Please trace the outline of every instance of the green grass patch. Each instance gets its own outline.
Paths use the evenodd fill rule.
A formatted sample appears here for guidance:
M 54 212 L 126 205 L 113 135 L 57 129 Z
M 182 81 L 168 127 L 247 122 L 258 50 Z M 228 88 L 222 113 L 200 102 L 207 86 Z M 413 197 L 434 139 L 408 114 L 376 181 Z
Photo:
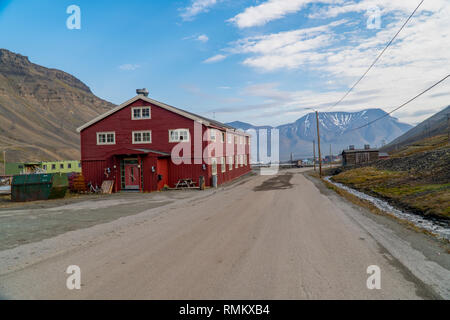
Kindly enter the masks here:
M 396 171 L 379 170 L 373 167 L 364 167 L 351 170 L 345 171 L 333 177 L 332 179 L 337 182 L 353 185 L 357 185 L 363 187 L 375 186 L 387 180 L 400 179 L 406 177 L 409 173 Z
M 356 189 L 385 199 L 391 201 L 402 209 L 411 210 L 427 215 L 433 215 L 441 217 L 450 218 L 450 183 L 440 184 L 427 184 L 416 179 L 418 177 L 407 172 L 380 170 L 373 167 L 364 167 L 345 171 L 333 177 L 333 180 Z
M 382 186 L 378 187 L 374 187 L 373 190 L 378 193 L 383 195 L 387 195 L 397 197 L 416 195 L 424 193 L 429 193 L 433 192 L 444 191 L 450 188 L 450 183 L 446 184 L 440 184 L 422 185 L 408 186 L 410 185 L 395 187 L 384 187 Z
M 404 157 L 409 156 L 415 154 L 438 149 L 448 147 L 449 143 L 447 135 L 440 135 L 432 137 L 423 139 L 412 144 L 406 146 L 399 150 L 392 153 L 390 156 L 394 158 L 399 157 Z

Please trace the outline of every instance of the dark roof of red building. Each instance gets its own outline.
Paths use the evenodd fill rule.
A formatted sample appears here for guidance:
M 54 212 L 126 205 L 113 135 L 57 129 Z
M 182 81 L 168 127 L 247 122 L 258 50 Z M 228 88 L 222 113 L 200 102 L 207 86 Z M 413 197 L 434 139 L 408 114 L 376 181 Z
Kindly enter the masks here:
M 373 149 L 362 149 L 348 150 L 344 150 L 343 153 L 353 153 L 370 152 L 379 152 L 379 149 L 375 149 L 371 148 Z

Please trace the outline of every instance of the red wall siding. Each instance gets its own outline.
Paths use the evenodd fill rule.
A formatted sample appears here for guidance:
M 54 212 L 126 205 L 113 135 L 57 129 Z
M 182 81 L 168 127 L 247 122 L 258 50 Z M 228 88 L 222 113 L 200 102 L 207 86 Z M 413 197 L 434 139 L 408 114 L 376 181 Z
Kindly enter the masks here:
M 176 143 L 169 143 L 169 130 L 174 129 L 185 128 L 190 130 L 192 139 L 194 131 L 194 121 L 156 106 L 152 105 L 151 112 L 151 119 L 145 120 L 131 120 L 131 107 L 138 106 L 148 106 L 150 104 L 141 100 L 137 100 L 129 106 L 117 112 L 87 128 L 81 132 L 81 150 L 82 158 L 86 160 L 103 159 L 107 153 L 114 151 L 116 149 L 124 147 L 135 148 L 147 148 L 164 152 L 170 153 Z M 142 131 L 145 130 L 152 130 L 152 144 L 132 144 L 132 131 Z M 116 145 L 98 146 L 96 132 L 108 132 L 111 131 L 116 131 Z M 192 152 L 194 147 L 192 144 Z
M 99 186 L 106 178 L 104 174 L 105 168 L 111 168 L 113 176 L 116 180 L 117 190 L 120 190 L 120 163 L 118 159 L 114 162 L 112 155 L 118 150 L 126 148 L 137 149 L 150 149 L 162 152 L 171 153 L 172 149 L 178 143 L 169 143 L 169 130 L 182 128 L 189 129 L 191 138 L 191 156 L 194 157 L 194 121 L 142 100 L 138 100 L 119 111 L 85 129 L 81 133 L 81 150 L 83 174 L 87 182 L 91 181 Z M 197 182 L 200 176 L 205 176 L 206 186 L 211 186 L 211 166 L 206 165 L 206 170 L 203 170 L 202 164 L 186 164 L 176 165 L 169 160 L 169 186 L 174 187 L 178 180 L 190 178 Z M 144 192 L 157 191 L 157 173 L 151 171 L 152 166 L 157 167 L 157 158 L 153 155 L 146 156 L 142 155 L 142 168 L 144 175 L 143 184 Z M 227 167 L 226 173 L 221 173 L 220 152 L 213 152 L 211 156 L 216 156 L 219 163 L 218 168 L 218 184 L 226 182 L 247 173 L 251 170 L 249 165 L 237 169 L 233 166 L 231 173 Z M 137 106 L 148 106 L 151 105 L 151 119 L 143 120 L 131 120 L 131 108 Z M 132 131 L 152 130 L 152 144 L 132 144 Z M 116 145 L 97 146 L 97 132 L 109 132 L 113 130 L 116 134 Z M 234 145 L 233 139 L 233 148 L 235 153 L 248 155 L 248 161 L 250 160 L 248 144 L 242 145 Z M 225 156 L 225 147 L 227 140 L 222 145 L 220 134 L 217 134 L 216 148 L 222 148 Z M 202 141 L 202 154 L 209 142 Z M 202 135 L 208 129 L 202 126 Z M 117 169 L 112 169 L 115 164 Z
M 143 161 L 141 170 L 144 170 L 144 182 L 143 180 L 144 187 L 144 191 L 147 192 L 157 191 L 157 172 L 153 173 L 152 171 L 152 167 L 156 167 L 155 168 L 156 171 L 157 162 L 157 158 L 148 156 L 148 157 L 143 158 Z

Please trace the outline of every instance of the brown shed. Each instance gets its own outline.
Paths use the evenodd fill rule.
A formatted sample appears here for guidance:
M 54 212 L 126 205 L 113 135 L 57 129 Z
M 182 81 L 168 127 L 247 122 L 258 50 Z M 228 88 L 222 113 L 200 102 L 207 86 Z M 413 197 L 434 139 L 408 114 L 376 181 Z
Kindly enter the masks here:
M 342 153 L 343 162 L 343 166 L 351 165 L 364 164 L 369 163 L 375 161 L 379 159 L 379 150 L 370 148 L 367 144 L 363 149 L 356 149 L 352 145 L 348 150 L 344 150 Z

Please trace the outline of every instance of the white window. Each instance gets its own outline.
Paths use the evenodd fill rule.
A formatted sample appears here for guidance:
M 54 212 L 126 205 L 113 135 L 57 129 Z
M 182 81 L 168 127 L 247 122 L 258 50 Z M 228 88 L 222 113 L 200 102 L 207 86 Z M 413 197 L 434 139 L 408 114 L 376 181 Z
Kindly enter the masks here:
M 216 130 L 212 129 L 208 130 L 210 131 L 210 141 L 211 141 L 215 142 L 216 140 Z
M 237 146 L 238 143 L 238 138 L 240 137 L 236 136 L 234 138 L 235 141 L 234 141 Z
M 235 168 L 238 168 L 239 166 L 239 159 L 237 154 L 235 157 Z
M 98 132 L 97 135 L 97 145 L 114 145 L 116 142 L 115 136 L 115 132 Z
M 225 157 L 221 157 L 221 171 L 222 173 L 226 172 L 226 166 Z
M 229 133 L 227 133 L 227 140 L 229 144 L 231 144 L 233 140 L 233 135 Z
M 132 143 L 135 144 L 148 144 L 152 143 L 152 138 L 151 131 L 133 131 L 132 136 Z
M 243 136 L 240 136 L 239 139 L 239 144 L 241 144 L 242 146 L 243 142 Z
M 212 171 L 212 175 L 215 175 L 213 176 L 217 175 L 217 159 L 215 158 L 211 158 Z
M 188 129 L 177 129 L 175 130 L 169 130 L 169 141 L 170 143 L 179 142 L 189 142 L 190 138 L 189 131 Z
M 221 143 L 225 143 L 225 132 L 221 132 Z
M 247 156 L 248 155 L 244 155 L 244 166 L 247 166 L 248 165 Z
M 232 171 L 233 169 L 233 158 L 231 155 L 229 158 L 228 156 L 229 171 Z
M 134 107 L 131 109 L 132 115 L 132 120 L 140 120 L 151 119 L 151 107 L 147 106 L 148 107 Z

